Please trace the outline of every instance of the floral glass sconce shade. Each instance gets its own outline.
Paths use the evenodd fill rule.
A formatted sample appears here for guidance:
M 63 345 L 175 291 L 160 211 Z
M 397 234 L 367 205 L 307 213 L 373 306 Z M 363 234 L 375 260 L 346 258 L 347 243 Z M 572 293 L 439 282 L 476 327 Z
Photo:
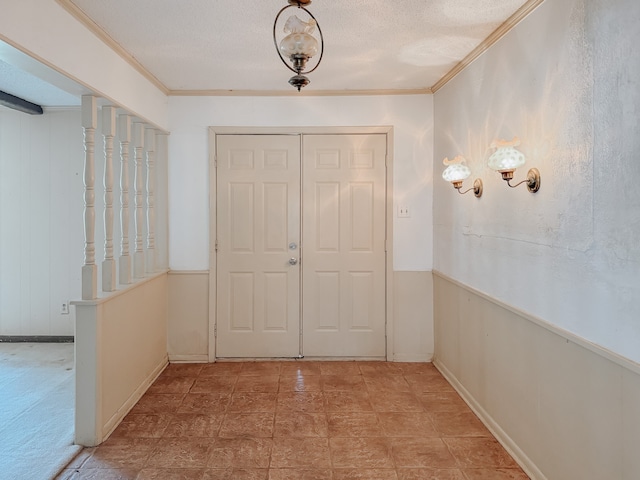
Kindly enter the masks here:
M 461 190 L 463 181 L 470 176 L 471 171 L 467 165 L 464 164 L 465 160 L 463 156 L 458 156 L 451 160 L 445 158 L 443 162 L 447 167 L 442 175 L 443 179 L 452 183 L 455 189 L 461 194 L 465 194 L 472 190 L 474 191 L 474 195 L 479 198 L 482 196 L 483 186 L 481 179 L 476 179 L 474 182 L 473 187 L 463 192 Z
M 525 155 L 514 147 L 520 145 L 520 140 L 516 137 L 510 142 L 502 140 L 493 142 L 490 147 L 496 149 L 494 153 L 489 157 L 488 164 L 490 168 L 499 172 L 510 187 L 514 188 L 523 183 L 527 183 L 527 187 L 530 192 L 536 192 L 539 190 L 541 181 L 539 172 L 535 167 L 529 170 L 526 179 L 514 185 L 509 182 L 513 179 L 515 170 L 525 164 Z

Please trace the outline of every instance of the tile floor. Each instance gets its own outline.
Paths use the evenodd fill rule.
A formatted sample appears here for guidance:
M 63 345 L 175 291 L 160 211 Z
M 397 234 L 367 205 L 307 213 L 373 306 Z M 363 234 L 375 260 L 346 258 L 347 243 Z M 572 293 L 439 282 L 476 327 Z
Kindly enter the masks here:
M 430 364 L 370 362 L 291 362 L 172 364 L 166 369 L 106 442 L 96 448 L 86 449 L 60 474 L 59 479 L 77 479 L 292 480 L 522 480 L 528 478 L 435 368 Z

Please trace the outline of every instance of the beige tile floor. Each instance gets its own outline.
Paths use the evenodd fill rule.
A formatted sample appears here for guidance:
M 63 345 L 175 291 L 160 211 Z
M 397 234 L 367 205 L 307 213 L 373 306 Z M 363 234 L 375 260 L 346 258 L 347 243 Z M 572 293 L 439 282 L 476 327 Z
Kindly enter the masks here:
M 172 364 L 162 374 L 107 441 L 98 447 L 84 450 L 60 475 L 58 479 L 77 479 L 290 480 L 519 480 L 528 478 L 439 373 L 431 364 L 369 362 L 244 362 L 205 364 Z

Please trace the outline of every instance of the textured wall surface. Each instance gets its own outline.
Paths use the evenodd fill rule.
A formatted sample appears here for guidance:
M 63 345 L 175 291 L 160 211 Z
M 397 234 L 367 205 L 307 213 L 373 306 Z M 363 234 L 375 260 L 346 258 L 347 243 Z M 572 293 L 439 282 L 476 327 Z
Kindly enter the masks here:
M 636 304 L 640 294 L 640 198 L 632 190 L 640 174 L 638 125 L 640 57 L 633 53 L 640 39 L 640 4 L 634 0 L 547 0 L 518 26 L 435 95 L 434 204 L 434 269 L 485 293 L 635 361 L 640 361 L 640 327 Z M 538 194 L 527 193 L 525 186 L 510 190 L 496 173 L 486 166 L 491 140 L 519 136 L 528 163 L 516 172 L 516 181 L 525 177 L 527 168 L 538 167 L 542 176 L 542 186 Z M 449 184 L 438 178 L 444 169 L 442 158 L 464 154 L 472 171 L 472 178 L 481 177 L 486 185 L 483 198 L 459 197 Z

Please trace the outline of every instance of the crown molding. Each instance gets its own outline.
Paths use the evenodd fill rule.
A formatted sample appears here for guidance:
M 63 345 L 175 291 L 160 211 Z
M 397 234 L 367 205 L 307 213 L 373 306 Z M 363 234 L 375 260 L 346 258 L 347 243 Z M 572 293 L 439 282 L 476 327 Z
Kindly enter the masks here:
M 265 90 L 233 90 L 216 89 L 194 90 L 171 90 L 152 74 L 83 11 L 70 0 L 54 0 L 79 21 L 136 70 L 166 95 L 171 96 L 255 96 L 273 97 L 298 96 L 379 96 L 433 94 L 443 87 L 482 54 L 503 37 L 534 10 L 544 2 L 544 0 L 529 0 L 495 30 L 481 43 L 432 86 L 418 89 L 343 90 L 311 90 L 299 92 L 295 91 Z
M 82 10 L 70 0 L 54 0 L 63 8 L 80 22 L 137 71 L 167 96 L 169 89 L 152 74 L 127 51 L 119 44 L 104 30 L 97 24 Z
M 362 90 L 304 90 L 300 92 L 292 89 L 290 90 L 170 90 L 167 95 L 171 96 L 244 96 L 261 97 L 318 96 L 382 96 L 405 95 L 418 95 L 433 94 L 431 88 L 424 88 L 420 89 L 404 89 Z
M 481 43 L 465 57 L 436 83 L 431 88 L 432 93 L 435 93 L 444 86 L 493 45 L 503 37 L 534 10 L 544 2 L 544 0 L 529 0 L 495 30 Z

